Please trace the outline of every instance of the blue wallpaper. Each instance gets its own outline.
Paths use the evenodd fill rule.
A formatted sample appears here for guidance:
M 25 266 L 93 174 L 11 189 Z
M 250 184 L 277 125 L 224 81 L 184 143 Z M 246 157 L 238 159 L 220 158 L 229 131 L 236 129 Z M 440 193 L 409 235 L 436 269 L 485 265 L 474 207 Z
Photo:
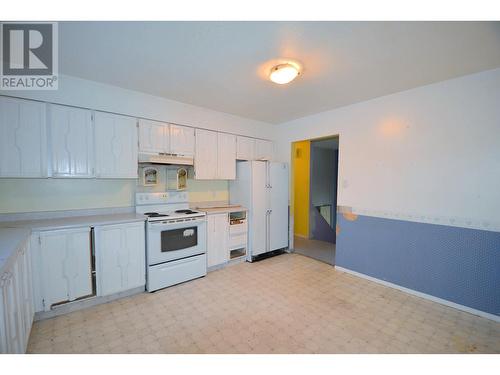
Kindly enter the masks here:
M 336 248 L 336 265 L 411 289 L 492 314 L 500 316 L 500 233 L 480 230 L 364 216 L 359 216 L 353 221 L 346 220 L 341 213 L 337 214 L 337 222 L 340 228 Z

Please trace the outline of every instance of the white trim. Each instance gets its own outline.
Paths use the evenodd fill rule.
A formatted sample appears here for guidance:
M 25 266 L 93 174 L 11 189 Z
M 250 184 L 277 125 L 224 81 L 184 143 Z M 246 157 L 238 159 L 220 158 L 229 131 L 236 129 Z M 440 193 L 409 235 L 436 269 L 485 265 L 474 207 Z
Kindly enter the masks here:
M 399 290 L 418 297 L 422 298 L 453 308 L 485 318 L 493 321 L 500 322 L 500 316 L 495 315 L 452 302 L 447 300 L 443 299 L 407 288 L 379 279 L 354 271 L 339 266 L 335 266 L 336 270 L 343 272 L 378 283 L 379 284 Z
M 500 232 L 500 222 L 495 222 L 470 218 L 445 216 L 441 215 L 427 214 L 416 212 L 395 212 L 384 210 L 367 209 L 358 207 L 340 206 L 340 212 L 350 212 L 358 215 L 404 221 L 440 225 L 460 228 L 464 228 L 489 231 L 496 232 Z

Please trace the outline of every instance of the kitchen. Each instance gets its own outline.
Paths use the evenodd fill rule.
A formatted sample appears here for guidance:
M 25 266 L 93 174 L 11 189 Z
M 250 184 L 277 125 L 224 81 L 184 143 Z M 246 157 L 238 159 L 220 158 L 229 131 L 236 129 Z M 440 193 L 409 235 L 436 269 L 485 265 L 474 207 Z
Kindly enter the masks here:
M 286 164 L 272 162 L 273 141 L 97 111 L 16 98 L 0 97 L 0 105 L 4 132 L 1 176 L 12 178 L 41 178 L 136 179 L 135 209 L 115 209 L 115 213 L 97 215 L 97 211 L 83 215 L 78 211 L 48 214 L 44 212 L 45 218 L 34 218 L 29 214 L 15 215 L 17 221 L 3 220 L 2 228 L 24 228 L 32 233 L 19 241 L 20 259 L 7 259 L 12 265 L 3 265 L 2 271 L 10 278 L 5 282 L 16 287 L 4 295 L 13 298 L 6 307 L 6 334 L 3 338 L 2 352 L 26 352 L 32 320 L 44 319 L 146 290 L 151 292 L 206 275 L 207 271 L 245 260 L 252 261 L 259 255 L 288 248 L 288 222 L 274 218 L 272 208 L 279 214 L 288 212 L 287 188 L 288 169 Z M 220 201 L 189 201 L 188 184 L 197 181 L 229 181 L 229 193 Z M 11 326 L 16 313 L 26 315 L 19 326 Z M 252 203 L 252 198 L 265 203 L 261 208 Z M 274 198 L 273 186 L 278 195 L 286 200 Z M 252 204 L 249 212 L 242 203 Z M 38 131 L 23 131 L 26 126 Z M 34 149 L 38 152 L 37 158 L 32 157 Z M 32 295 L 35 304 L 28 303 Z M 246 186 L 249 182 L 254 186 L 250 189 Z
M 14 62 L 44 64 L 56 78 L 56 87 L 41 90 L 0 87 L 0 354 L 199 354 L 496 353 L 500 352 L 499 235 L 496 164 L 500 90 L 499 22 L 200 22 L 106 21 L 21 23 L 0 22 L 7 43 L 0 50 L 11 61 L 0 68 L 19 73 Z M 51 39 L 53 65 L 42 50 Z M 325 261 L 313 256 L 321 251 L 333 256 Z M 37 34 L 46 42 L 36 49 Z M 329 200 L 313 198 L 319 190 Z M 314 172 L 320 160 L 330 160 Z

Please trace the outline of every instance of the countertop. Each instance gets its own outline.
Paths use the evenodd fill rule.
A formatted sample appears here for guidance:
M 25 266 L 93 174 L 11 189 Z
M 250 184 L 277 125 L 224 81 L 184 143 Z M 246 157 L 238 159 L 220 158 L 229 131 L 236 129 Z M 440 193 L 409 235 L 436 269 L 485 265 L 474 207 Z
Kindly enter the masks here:
M 99 215 L 79 216 L 65 217 L 61 218 L 29 220 L 21 221 L 1 222 L 0 227 L 7 228 L 23 228 L 30 229 L 34 231 L 38 231 L 75 228 L 79 227 L 112 224 L 146 221 L 144 215 L 133 213 L 122 213 L 120 214 L 111 214 Z
M 116 224 L 134 222 L 144 222 L 145 218 L 143 215 L 134 213 L 120 213 L 116 214 L 105 214 L 99 215 L 77 216 L 19 221 L 10 221 L 0 222 L 0 272 L 3 272 L 4 268 L 23 242 L 31 235 L 32 231 L 39 231 L 65 229 L 111 224 Z
M 3 272 L 4 268 L 8 261 L 11 256 L 20 248 L 22 243 L 27 240 L 31 232 L 29 229 L 21 228 L 0 228 L 0 273 Z
M 244 211 L 248 211 L 248 209 L 240 205 L 227 205 L 213 206 L 193 205 L 192 208 L 204 212 L 208 215 L 212 214 L 227 213 Z

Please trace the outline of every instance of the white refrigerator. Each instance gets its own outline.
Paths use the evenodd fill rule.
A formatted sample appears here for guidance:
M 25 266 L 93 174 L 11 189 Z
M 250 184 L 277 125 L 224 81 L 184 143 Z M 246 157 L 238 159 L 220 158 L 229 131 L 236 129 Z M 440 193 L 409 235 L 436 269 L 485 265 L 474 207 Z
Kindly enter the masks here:
M 237 163 L 236 179 L 229 183 L 230 204 L 240 204 L 249 209 L 248 216 L 249 229 L 248 236 L 249 242 L 248 246 L 247 259 L 251 262 L 255 256 L 275 250 L 287 248 L 289 244 L 289 187 L 288 164 L 284 163 L 261 161 L 246 161 Z

